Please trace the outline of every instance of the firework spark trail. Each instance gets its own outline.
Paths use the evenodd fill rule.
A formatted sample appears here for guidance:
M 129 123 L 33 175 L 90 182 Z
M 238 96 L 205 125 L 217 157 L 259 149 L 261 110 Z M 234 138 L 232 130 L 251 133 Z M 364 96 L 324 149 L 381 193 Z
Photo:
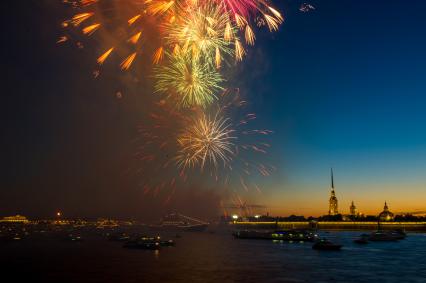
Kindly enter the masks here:
M 90 36 L 91 35 L 100 27 L 100 24 L 99 23 L 95 23 L 95 24 L 90 25 L 82 29 L 83 33 Z
M 124 70 L 128 70 L 130 67 L 136 56 L 136 52 L 134 52 L 125 59 L 124 59 L 120 65 L 121 69 Z
M 62 43 L 68 40 L 68 37 L 66 36 L 63 36 L 59 37 L 59 38 L 56 43 Z
M 102 65 L 106 59 L 107 59 L 110 54 L 114 49 L 114 47 L 113 47 L 109 49 L 100 56 L 97 60 L 98 64 Z
M 137 33 L 128 39 L 128 42 L 131 42 L 132 44 L 136 44 L 138 41 L 140 37 L 142 32 L 139 32 Z

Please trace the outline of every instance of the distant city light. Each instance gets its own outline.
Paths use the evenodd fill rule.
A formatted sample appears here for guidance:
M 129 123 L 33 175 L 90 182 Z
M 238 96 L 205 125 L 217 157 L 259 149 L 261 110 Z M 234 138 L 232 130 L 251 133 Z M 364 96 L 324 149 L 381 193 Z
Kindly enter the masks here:
M 256 219 L 260 218 L 260 215 L 256 215 L 254 216 Z
M 61 212 L 57 212 L 56 214 L 59 218 L 61 216 Z
M 236 214 L 232 215 L 232 217 L 235 221 L 236 220 L 238 219 L 238 215 L 234 215 Z

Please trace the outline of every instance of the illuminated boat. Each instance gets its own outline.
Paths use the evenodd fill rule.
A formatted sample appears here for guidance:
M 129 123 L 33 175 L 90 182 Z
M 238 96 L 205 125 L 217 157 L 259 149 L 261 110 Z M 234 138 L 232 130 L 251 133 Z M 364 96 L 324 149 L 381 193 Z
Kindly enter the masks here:
M 273 240 L 292 241 L 297 241 L 302 242 L 306 241 L 311 242 L 316 240 L 318 236 L 310 231 L 306 230 L 286 230 L 284 231 L 274 231 L 271 235 Z
M 122 246 L 125 248 L 136 249 L 140 249 L 157 250 L 161 248 L 161 246 L 159 242 L 155 240 L 147 239 L 148 240 L 140 239 L 138 240 L 132 240 L 127 242 Z
M 317 235 L 307 230 L 284 230 L 268 231 L 246 230 L 240 230 L 233 233 L 233 237 L 241 239 L 263 239 L 285 241 L 297 241 L 301 242 L 305 241 L 309 241 L 311 242 L 317 239 Z
M 234 237 L 240 239 L 272 239 L 272 232 L 268 231 L 264 231 L 248 230 L 238 230 L 240 231 L 235 231 L 233 234 Z
M 83 241 L 83 239 L 80 235 L 70 234 L 67 236 L 67 240 L 73 242 L 79 242 Z
M 159 249 L 162 247 L 166 247 L 175 246 L 175 242 L 172 240 L 161 240 L 160 236 L 152 237 L 145 236 L 141 236 L 136 239 L 128 241 L 122 246 L 126 248 L 139 249 L 150 249 L 154 250 Z
M 113 233 L 111 234 L 107 233 L 107 239 L 110 241 L 119 241 L 123 242 L 128 241 L 130 240 L 130 236 L 125 233 Z

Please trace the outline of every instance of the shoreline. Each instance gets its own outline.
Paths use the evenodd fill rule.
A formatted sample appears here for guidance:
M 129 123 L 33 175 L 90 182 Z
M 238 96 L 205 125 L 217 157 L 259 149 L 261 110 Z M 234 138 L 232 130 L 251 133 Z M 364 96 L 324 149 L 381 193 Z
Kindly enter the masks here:
M 376 222 L 312 222 L 305 221 L 307 222 L 232 222 L 229 224 L 237 229 L 312 229 L 336 231 L 369 231 L 378 229 L 378 223 Z M 400 229 L 412 232 L 426 232 L 426 222 L 381 222 L 379 227 L 383 230 L 393 230 Z

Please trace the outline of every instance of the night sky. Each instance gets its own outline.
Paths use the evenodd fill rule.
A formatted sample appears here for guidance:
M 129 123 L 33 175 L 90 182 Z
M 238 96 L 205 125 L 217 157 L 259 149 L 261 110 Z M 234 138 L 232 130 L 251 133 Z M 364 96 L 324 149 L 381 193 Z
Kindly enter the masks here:
M 347 213 L 352 199 L 362 213 L 378 213 L 386 200 L 393 212 L 426 209 L 426 85 L 426 33 L 425 2 L 396 0 L 368 1 L 331 0 L 308 2 L 317 8 L 305 14 L 297 9 L 303 1 L 281 1 L 274 3 L 284 15 L 286 20 L 277 33 L 268 33 L 265 29 L 258 31 L 256 45 L 248 50 L 247 58 L 230 71 L 227 84 L 240 89 L 250 103 L 250 109 L 259 117 L 254 125 L 272 130 L 270 159 L 278 169 L 270 178 L 259 180 L 263 193 L 241 193 L 251 203 L 266 204 L 271 214 L 289 214 L 320 215 L 326 213 L 330 182 L 330 167 L 334 168 L 336 192 L 342 212 Z M 170 208 L 205 217 L 219 214 L 218 205 L 220 198 L 227 200 L 223 190 L 203 181 L 179 188 L 171 205 L 165 208 L 162 200 L 142 195 L 137 178 L 127 172 L 136 165 L 134 156 L 137 125 L 144 122 L 152 92 L 152 85 L 142 58 L 140 64 L 125 74 L 109 68 L 95 81 L 92 74 L 96 56 L 105 47 L 95 40 L 82 41 L 85 47 L 81 50 L 70 44 L 58 46 L 55 42 L 61 34 L 61 22 L 73 14 L 59 1 L 6 1 L 2 27 L 2 65 L 3 69 L 1 162 L 0 215 L 21 213 L 33 217 L 50 217 L 58 210 L 71 217 L 128 217 L 142 219 L 154 219 Z M 119 90 L 124 96 L 120 99 L 115 95 Z

